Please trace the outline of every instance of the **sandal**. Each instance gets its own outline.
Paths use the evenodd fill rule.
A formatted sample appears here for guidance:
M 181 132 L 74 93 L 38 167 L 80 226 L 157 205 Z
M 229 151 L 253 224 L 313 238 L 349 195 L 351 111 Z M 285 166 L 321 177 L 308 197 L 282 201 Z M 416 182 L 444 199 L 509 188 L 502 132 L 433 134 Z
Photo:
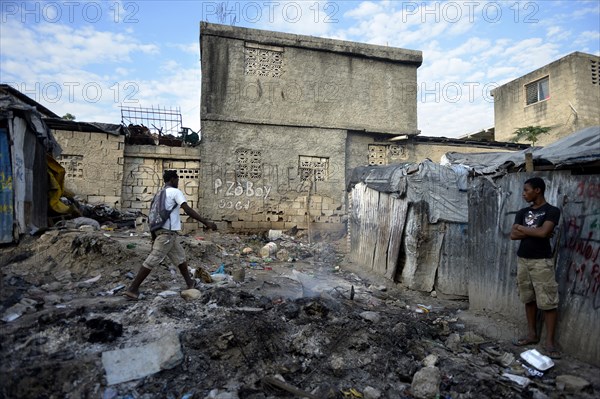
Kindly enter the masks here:
M 561 353 L 557 348 L 553 347 L 546 347 L 545 346 L 544 351 L 548 357 L 549 357 L 552 359 L 560 359 L 562 358 L 562 354 Z
M 513 345 L 516 346 L 521 346 L 534 345 L 538 343 L 539 341 L 539 339 L 535 338 L 536 339 L 532 339 L 528 337 L 522 337 L 518 339 L 513 341 Z
M 132 301 L 136 301 L 140 299 L 140 297 L 138 293 L 136 296 L 136 294 L 129 291 L 125 291 L 122 295 L 128 300 Z

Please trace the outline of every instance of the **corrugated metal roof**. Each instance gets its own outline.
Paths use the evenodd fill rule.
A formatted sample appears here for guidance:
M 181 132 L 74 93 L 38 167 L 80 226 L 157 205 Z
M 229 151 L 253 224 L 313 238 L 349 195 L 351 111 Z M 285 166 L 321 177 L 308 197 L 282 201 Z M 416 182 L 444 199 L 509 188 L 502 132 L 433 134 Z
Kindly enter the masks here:
M 449 164 L 467 166 L 480 174 L 490 174 L 505 171 L 512 167 L 518 167 L 525 164 L 525 153 L 531 151 L 533 155 L 534 165 L 552 164 L 557 168 L 573 165 L 579 165 L 600 160 L 600 126 L 594 126 L 580 130 L 545 147 L 535 147 L 526 150 L 515 152 L 489 153 L 471 153 L 449 152 L 445 154 L 445 158 Z

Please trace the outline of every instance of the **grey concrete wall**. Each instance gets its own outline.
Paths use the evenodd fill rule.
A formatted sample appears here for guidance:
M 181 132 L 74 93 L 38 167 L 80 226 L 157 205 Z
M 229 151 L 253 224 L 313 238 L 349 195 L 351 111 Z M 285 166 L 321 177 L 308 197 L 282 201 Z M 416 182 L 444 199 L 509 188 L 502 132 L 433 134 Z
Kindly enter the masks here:
M 600 63 L 600 57 L 578 52 L 575 52 L 497 88 L 493 91 L 494 101 L 495 137 L 497 141 L 509 141 L 517 128 L 533 125 L 548 126 L 553 128 L 549 134 L 541 136 L 536 145 L 546 145 L 583 128 L 600 124 L 600 82 L 598 78 Z M 546 76 L 549 77 L 550 98 L 530 105 L 526 105 L 525 86 Z
M 557 332 L 558 341 L 564 351 L 598 365 L 600 361 L 600 282 L 600 234 L 599 223 L 600 175 L 574 176 L 566 172 L 535 173 L 546 180 L 546 200 L 562 209 L 558 232 L 555 236 L 559 248 L 556 266 L 556 274 L 559 285 L 559 320 Z M 474 181 L 469 194 L 470 211 L 469 216 L 469 305 L 475 309 L 489 309 L 519 321 L 525 326 L 524 305 L 519 301 L 516 285 L 516 252 L 519 242 L 510 240 L 509 236 L 516 212 L 527 205 L 521 198 L 523 182 L 534 174 L 522 173 L 506 175 L 494 185 L 482 177 Z
M 204 120 L 203 125 L 203 143 L 201 147 L 202 167 L 200 202 L 200 210 L 212 219 L 226 223 L 229 227 L 240 230 L 288 229 L 292 227 L 307 228 L 310 222 L 313 228 L 343 230 L 346 211 L 345 200 L 345 152 L 346 131 L 340 130 L 262 125 Z M 328 158 L 328 172 L 325 181 L 302 180 L 299 171 L 299 156 Z M 240 165 L 244 165 L 246 157 L 254 157 L 248 176 L 240 178 Z
M 201 120 L 218 120 L 325 128 L 362 130 L 395 134 L 417 134 L 416 71 L 422 60 L 421 52 L 409 50 L 334 40 L 202 23 L 201 29 L 202 84 Z M 252 59 L 249 52 L 257 56 L 260 60 Z M 258 75 L 256 69 L 264 68 Z

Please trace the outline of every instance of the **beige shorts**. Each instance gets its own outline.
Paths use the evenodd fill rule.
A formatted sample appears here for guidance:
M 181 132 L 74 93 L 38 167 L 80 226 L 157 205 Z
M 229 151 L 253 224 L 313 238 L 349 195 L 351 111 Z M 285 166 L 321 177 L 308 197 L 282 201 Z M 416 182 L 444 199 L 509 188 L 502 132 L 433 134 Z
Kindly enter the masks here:
M 150 270 L 157 266 L 166 258 L 167 256 L 176 267 L 185 262 L 185 252 L 179 241 L 179 236 L 177 231 L 159 230 L 153 244 L 151 252 L 142 265 Z
M 536 302 L 539 309 L 544 310 L 551 310 L 557 308 L 558 304 L 558 285 L 556 281 L 554 268 L 553 259 L 527 259 L 518 257 L 517 270 L 517 281 L 520 299 L 524 303 Z

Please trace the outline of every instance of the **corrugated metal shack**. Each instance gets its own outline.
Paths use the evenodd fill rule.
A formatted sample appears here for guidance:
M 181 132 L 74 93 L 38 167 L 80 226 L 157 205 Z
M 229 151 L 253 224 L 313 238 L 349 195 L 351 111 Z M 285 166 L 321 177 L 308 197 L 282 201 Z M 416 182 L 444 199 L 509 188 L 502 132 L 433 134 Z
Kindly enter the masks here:
M 46 160 L 47 151 L 57 155 L 60 149 L 35 107 L 18 102 L 9 96 L 1 96 L 0 102 L 0 243 L 8 243 L 17 239 L 19 235 L 40 228 L 47 227 L 47 219 L 48 199 L 47 195 L 48 183 Z
M 463 266 L 466 261 L 466 252 L 455 243 L 465 243 L 467 236 L 468 209 L 467 204 L 467 170 L 462 167 L 443 167 L 428 160 L 418 164 L 400 164 L 387 166 L 355 168 L 350 181 L 350 206 L 349 225 L 351 253 L 351 260 L 394 281 L 398 281 L 409 288 L 422 291 L 431 291 L 434 287 L 447 294 L 467 296 L 467 273 Z
M 556 271 L 560 297 L 559 312 L 558 341 L 564 351 L 596 365 L 600 364 L 600 230 L 600 127 L 593 127 L 575 133 L 544 148 L 538 147 L 514 153 L 447 154 L 444 166 L 430 162 L 355 169 L 349 185 L 350 197 L 349 233 L 351 261 L 415 290 L 428 291 L 434 289 L 445 294 L 468 295 L 471 309 L 488 309 L 525 325 L 524 305 L 519 301 L 516 285 L 516 250 L 519 242 L 510 240 L 510 232 L 516 212 L 527 205 L 522 198 L 523 182 L 534 175 L 544 178 L 547 184 L 546 200 L 562 210 L 561 220 L 554 237 L 556 252 Z M 532 153 L 533 172 L 525 172 L 526 152 Z
M 535 172 L 524 172 L 525 152 L 497 154 L 467 154 L 449 153 L 445 156 L 452 165 L 468 165 L 477 177 L 471 179 L 469 189 L 469 239 L 464 247 L 469 250 L 465 265 L 469 270 L 468 290 L 470 307 L 476 309 L 490 309 L 520 322 L 525 323 L 524 306 L 519 300 L 516 285 L 516 250 L 519 242 L 510 240 L 510 231 L 516 212 L 527 205 L 522 198 L 523 182 L 532 176 L 540 176 L 547 182 L 546 201 L 562 209 L 561 220 L 554 237 L 556 254 L 556 272 L 560 296 L 557 338 L 564 351 L 595 364 L 600 365 L 600 245 L 600 127 L 596 126 L 575 133 L 544 148 L 533 148 L 532 153 Z

